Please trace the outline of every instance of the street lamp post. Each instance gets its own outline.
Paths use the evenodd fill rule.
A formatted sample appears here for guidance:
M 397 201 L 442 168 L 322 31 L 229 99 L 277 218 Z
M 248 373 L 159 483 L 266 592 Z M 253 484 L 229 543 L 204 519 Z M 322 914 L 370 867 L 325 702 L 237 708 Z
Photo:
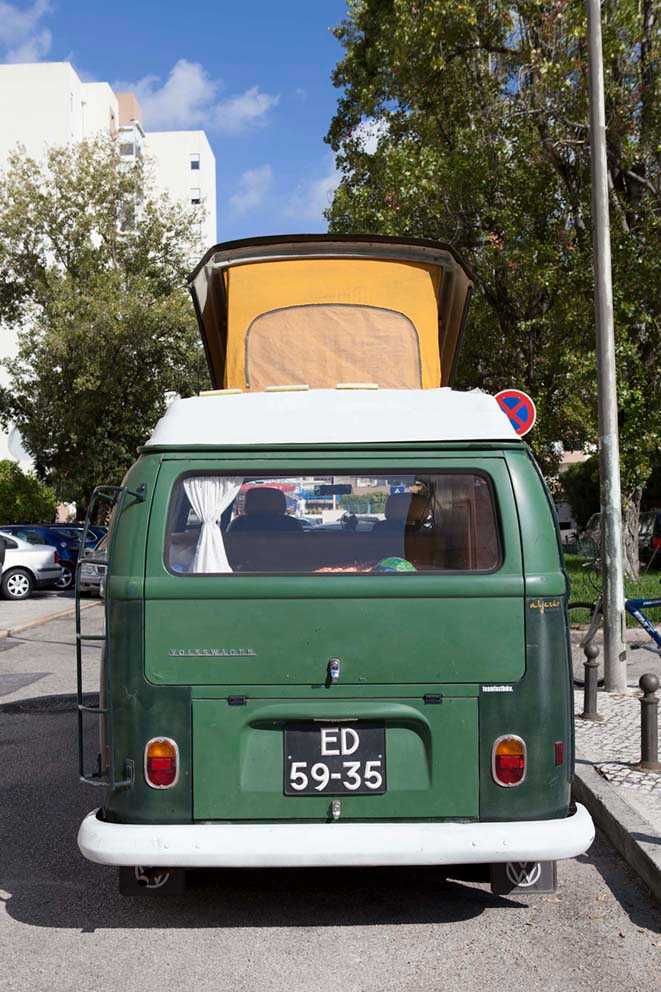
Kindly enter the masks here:
M 590 76 L 590 131 L 592 186 L 593 258 L 595 279 L 596 345 L 598 373 L 598 402 L 601 520 L 602 538 L 601 545 L 604 621 L 604 654 L 605 686 L 607 691 L 624 691 L 626 687 L 626 649 L 624 641 L 624 597 L 622 543 L 622 524 L 615 351 L 613 317 L 609 209 L 600 0 L 587 0 Z

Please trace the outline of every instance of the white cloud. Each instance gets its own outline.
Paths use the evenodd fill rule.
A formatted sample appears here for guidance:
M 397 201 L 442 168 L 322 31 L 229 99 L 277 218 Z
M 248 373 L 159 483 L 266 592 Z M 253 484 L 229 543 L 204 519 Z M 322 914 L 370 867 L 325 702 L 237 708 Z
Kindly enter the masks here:
M 51 10 L 50 0 L 37 0 L 26 8 L 21 8 L 4 0 L 0 0 L 0 47 L 6 49 L 4 56 L 5 60 L 11 62 L 28 62 L 37 61 L 49 52 L 52 42 L 51 32 L 46 28 L 40 27 L 40 22 Z
M 340 180 L 340 174 L 332 162 L 327 172 L 318 177 L 300 184 L 290 197 L 286 205 L 285 212 L 289 217 L 296 218 L 302 222 L 314 223 L 325 226 L 324 212 L 331 204 L 334 192 Z
M 134 91 L 142 106 L 146 126 L 151 128 L 166 127 L 185 127 L 203 123 L 210 107 L 214 102 L 220 83 L 211 79 L 200 64 L 181 59 L 174 66 L 164 84 L 160 85 L 160 78 L 153 75 L 147 76 L 133 84 L 117 84 L 115 88 L 127 88 Z
M 267 112 L 278 103 L 279 96 L 262 92 L 257 85 L 240 94 L 223 99 L 218 98 L 223 85 L 220 80 L 212 79 L 201 64 L 180 59 L 174 66 L 165 82 L 161 84 L 161 79 L 153 75 L 147 76 L 135 83 L 116 83 L 114 89 L 129 89 L 135 92 L 142 106 L 145 124 L 149 128 L 187 128 L 198 126 L 228 133 L 237 133 L 251 126 L 265 123 Z
M 279 103 L 279 96 L 262 92 L 258 86 L 253 86 L 241 94 L 220 102 L 215 109 L 215 115 L 216 125 L 218 129 L 227 133 L 237 133 L 255 124 L 263 124 L 267 113 Z
M 229 203 L 231 208 L 238 214 L 243 214 L 261 205 L 272 187 L 273 181 L 273 173 L 270 165 L 266 164 L 243 172 L 239 180 L 237 192 L 230 197 Z

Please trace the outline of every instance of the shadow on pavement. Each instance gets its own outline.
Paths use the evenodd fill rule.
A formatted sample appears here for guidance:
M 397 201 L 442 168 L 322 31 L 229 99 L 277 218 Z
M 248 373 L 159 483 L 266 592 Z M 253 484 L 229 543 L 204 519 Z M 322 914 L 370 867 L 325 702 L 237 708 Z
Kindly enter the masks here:
M 647 887 L 633 872 L 598 830 L 596 839 L 586 854 L 579 856 L 576 860 L 580 863 L 594 866 L 612 893 L 636 927 L 644 927 L 655 933 L 661 932 L 661 913 L 655 905 Z
M 99 798 L 77 781 L 74 712 L 7 712 L 0 712 L 0 747 L 3 757 L 0 773 L 0 889 L 4 890 L 7 911 L 14 920 L 29 925 L 53 928 L 74 928 L 86 932 L 104 928 L 299 927 L 437 923 L 453 923 L 474 918 L 490 907 L 525 909 L 525 903 L 495 897 L 486 889 L 450 881 L 440 868 L 297 870 L 210 870 L 191 873 L 191 885 L 184 896 L 126 899 L 118 896 L 116 871 L 84 861 L 77 848 L 76 835 L 80 821 Z

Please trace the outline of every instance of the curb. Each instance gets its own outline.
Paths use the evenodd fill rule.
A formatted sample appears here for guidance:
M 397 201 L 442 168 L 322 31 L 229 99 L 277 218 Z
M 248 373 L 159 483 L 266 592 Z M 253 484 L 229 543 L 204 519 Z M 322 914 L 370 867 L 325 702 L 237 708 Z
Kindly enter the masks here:
M 65 609 L 31 621 L 19 626 L 12 628 L 0 629 L 0 639 L 9 638 L 28 630 L 49 622 L 52 620 L 60 619 L 75 614 L 75 605 Z M 100 602 L 84 603 L 80 607 L 81 611 L 100 605 Z
M 638 876 L 646 883 L 655 899 L 661 903 L 661 837 L 654 834 L 652 826 L 624 800 L 615 788 L 599 774 L 590 763 L 577 765 L 572 788 L 574 798 L 587 808 L 597 826 Z

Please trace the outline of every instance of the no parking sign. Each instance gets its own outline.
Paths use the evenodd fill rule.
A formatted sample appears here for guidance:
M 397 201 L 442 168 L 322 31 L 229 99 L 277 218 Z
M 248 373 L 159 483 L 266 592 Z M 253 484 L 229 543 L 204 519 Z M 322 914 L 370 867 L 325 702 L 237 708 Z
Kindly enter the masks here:
M 530 396 L 518 389 L 505 389 L 496 394 L 495 398 L 501 408 L 508 417 L 516 433 L 520 436 L 527 434 L 535 424 L 536 418 L 536 407 Z

